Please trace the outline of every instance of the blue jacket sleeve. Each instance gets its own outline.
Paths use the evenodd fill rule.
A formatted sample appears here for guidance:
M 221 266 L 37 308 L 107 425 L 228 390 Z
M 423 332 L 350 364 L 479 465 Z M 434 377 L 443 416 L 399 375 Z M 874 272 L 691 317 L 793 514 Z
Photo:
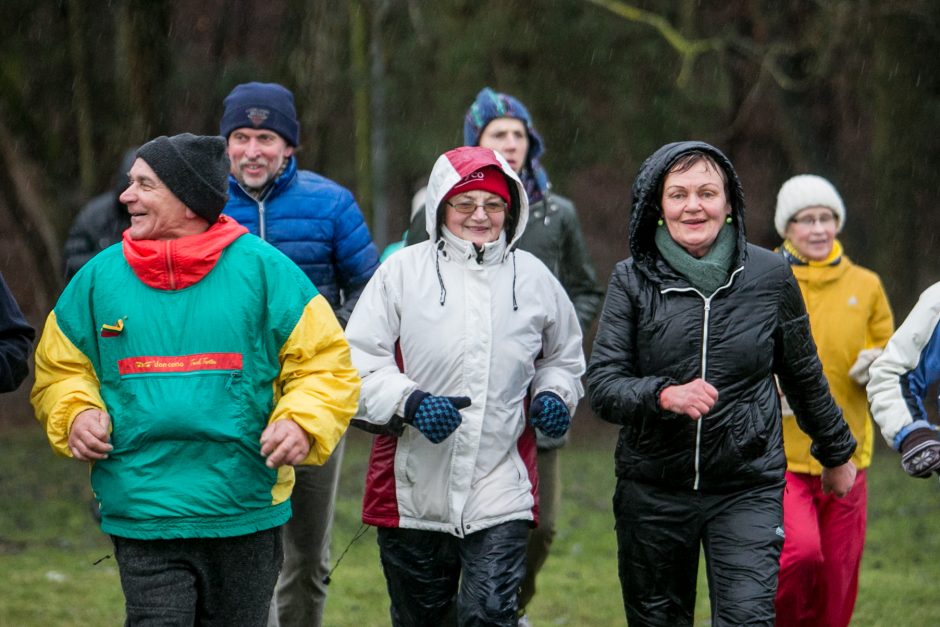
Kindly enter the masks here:
M 350 193 L 345 191 L 339 202 L 339 210 L 335 213 L 337 224 L 334 230 L 335 238 L 333 243 L 338 283 L 343 292 L 344 298 L 343 305 L 335 311 L 337 318 L 344 327 L 363 289 L 379 265 L 379 254 L 374 244 L 360 209 Z
M 882 355 L 875 360 L 870 369 L 870 379 L 867 389 L 872 415 L 887 442 L 896 449 L 911 430 L 928 424 L 928 414 L 924 401 L 929 391 L 940 378 L 940 283 L 936 283 L 922 293 L 913 309 L 889 341 Z

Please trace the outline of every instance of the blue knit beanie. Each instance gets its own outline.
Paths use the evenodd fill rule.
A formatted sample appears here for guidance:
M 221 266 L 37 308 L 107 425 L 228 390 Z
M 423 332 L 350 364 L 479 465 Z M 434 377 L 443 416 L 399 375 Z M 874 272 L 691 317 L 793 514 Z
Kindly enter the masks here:
M 227 139 L 232 132 L 239 128 L 267 129 L 276 132 L 290 145 L 295 147 L 299 145 L 299 126 L 292 92 L 280 84 L 251 82 L 237 85 L 224 100 L 224 111 L 220 125 L 221 135 Z
M 520 100 L 508 94 L 497 92 L 489 87 L 485 87 L 478 94 L 466 114 L 464 122 L 464 146 L 478 146 L 480 138 L 487 125 L 495 119 L 504 117 L 520 119 L 527 129 L 529 145 L 525 166 L 521 176 L 532 201 L 533 192 L 539 193 L 545 191 L 549 185 L 547 174 L 540 164 L 539 159 L 545 150 L 542 139 L 534 127 L 530 113 Z

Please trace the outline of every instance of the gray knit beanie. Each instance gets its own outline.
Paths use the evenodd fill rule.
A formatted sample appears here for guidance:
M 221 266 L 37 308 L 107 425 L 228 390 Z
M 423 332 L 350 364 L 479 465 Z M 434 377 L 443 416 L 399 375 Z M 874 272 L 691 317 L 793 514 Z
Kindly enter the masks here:
M 143 145 L 137 152 L 137 156 L 146 162 L 176 197 L 192 211 L 212 224 L 217 221 L 228 199 L 228 176 L 230 169 L 226 140 L 219 136 L 198 136 L 188 133 L 171 136 L 160 136 Z
M 778 193 L 774 222 L 777 231 L 781 238 L 786 238 L 787 223 L 800 211 L 809 207 L 827 207 L 835 213 L 838 219 L 837 232 L 841 231 L 845 221 L 845 207 L 839 194 L 833 185 L 823 177 L 808 174 L 794 176 L 783 184 Z

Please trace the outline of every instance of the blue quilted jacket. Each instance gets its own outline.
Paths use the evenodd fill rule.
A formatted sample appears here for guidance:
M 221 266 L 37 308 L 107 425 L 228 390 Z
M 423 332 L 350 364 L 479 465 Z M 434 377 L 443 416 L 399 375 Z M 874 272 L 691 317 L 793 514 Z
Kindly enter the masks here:
M 379 256 L 361 212 L 350 191 L 329 179 L 307 170 L 298 170 L 295 158 L 291 157 L 284 171 L 265 191 L 261 199 L 257 201 L 245 191 L 233 176 L 229 176 L 230 197 L 224 211 L 255 234 L 272 244 L 297 264 L 332 306 L 340 322 L 344 326 L 361 292 L 379 264 Z

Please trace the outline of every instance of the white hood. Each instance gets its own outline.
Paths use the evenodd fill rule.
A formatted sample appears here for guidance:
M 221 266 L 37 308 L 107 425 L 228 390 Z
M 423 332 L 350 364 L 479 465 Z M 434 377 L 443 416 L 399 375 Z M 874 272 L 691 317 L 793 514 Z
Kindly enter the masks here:
M 524 231 L 528 218 L 529 204 L 523 183 L 505 159 L 495 151 L 474 147 L 463 147 L 449 151 L 438 158 L 432 170 L 427 188 L 425 209 L 426 229 L 431 241 L 436 244 L 439 238 L 437 229 L 438 209 L 449 191 L 462 179 L 469 174 L 486 166 L 499 167 L 508 178 L 512 185 L 510 192 L 512 197 L 505 226 L 506 233 L 512 232 L 512 239 L 507 242 L 507 251 L 512 250 Z

